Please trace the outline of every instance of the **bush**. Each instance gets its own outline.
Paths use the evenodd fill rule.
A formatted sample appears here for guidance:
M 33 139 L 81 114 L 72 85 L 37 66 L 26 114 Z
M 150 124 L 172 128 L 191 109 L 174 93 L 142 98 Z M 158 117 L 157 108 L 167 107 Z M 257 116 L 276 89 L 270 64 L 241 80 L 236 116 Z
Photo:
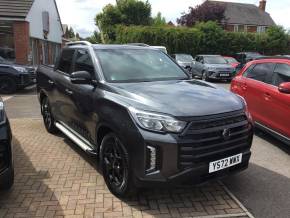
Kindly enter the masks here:
M 188 53 L 194 55 L 204 53 L 231 55 L 243 51 L 257 51 L 263 54 L 269 55 L 290 53 L 290 38 L 281 27 L 272 27 L 268 29 L 266 33 L 256 34 L 258 33 L 241 33 L 227 32 L 221 29 L 221 27 L 214 22 L 209 22 L 205 23 L 200 23 L 192 28 L 164 26 L 160 27 L 148 26 L 116 26 L 116 39 L 115 43 L 136 43 L 134 42 L 144 43 L 152 45 L 159 45 L 164 46 L 168 49 L 169 53 Z

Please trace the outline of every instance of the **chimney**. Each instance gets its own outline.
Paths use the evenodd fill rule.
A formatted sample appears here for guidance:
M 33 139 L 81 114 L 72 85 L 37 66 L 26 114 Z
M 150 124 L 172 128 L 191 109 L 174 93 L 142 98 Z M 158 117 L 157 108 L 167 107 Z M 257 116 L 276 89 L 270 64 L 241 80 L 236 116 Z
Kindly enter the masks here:
M 259 8 L 263 11 L 265 11 L 266 7 L 266 0 L 260 0 L 259 4 Z

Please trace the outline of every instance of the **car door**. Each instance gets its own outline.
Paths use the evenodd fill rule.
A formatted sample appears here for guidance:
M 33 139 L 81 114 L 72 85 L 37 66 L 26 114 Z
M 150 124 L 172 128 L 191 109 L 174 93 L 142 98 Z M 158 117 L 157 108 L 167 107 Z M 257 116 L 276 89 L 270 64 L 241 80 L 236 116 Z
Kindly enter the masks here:
M 95 129 L 98 121 L 98 117 L 95 112 L 96 110 L 95 106 L 97 105 L 94 100 L 98 98 L 93 98 L 93 96 L 99 93 L 95 91 L 99 88 L 97 88 L 90 84 L 74 84 L 70 82 L 69 88 L 72 93 L 71 100 L 72 104 L 71 106 L 73 111 L 70 122 L 73 129 L 80 134 L 84 138 L 94 144 L 95 136 Z M 82 71 L 86 71 L 90 73 L 93 80 L 96 80 L 97 75 L 89 52 L 87 49 L 77 49 L 74 60 L 73 68 L 72 72 Z
M 255 64 L 251 64 L 253 65 L 248 66 L 246 70 L 245 70 L 241 76 L 237 76 L 233 81 L 231 87 L 231 91 L 232 91 L 237 94 L 245 98 L 246 98 L 247 88 L 247 76 L 252 70 L 255 66 Z
M 265 90 L 266 96 L 264 99 L 264 108 L 263 110 L 265 115 L 268 119 L 268 127 L 290 138 L 290 94 L 281 93 L 278 89 L 279 85 L 284 82 L 290 82 L 290 65 L 285 63 L 278 63 L 275 68 L 271 83 Z
M 55 117 L 56 120 L 61 121 L 66 124 L 70 123 L 69 122 L 70 116 L 72 114 L 72 110 L 71 105 L 72 105 L 71 98 L 68 87 L 68 85 L 70 82 L 70 78 L 75 50 L 70 48 L 65 48 L 67 49 L 63 49 L 61 56 L 57 64 L 55 71 L 54 78 L 53 76 L 54 81 L 50 81 L 56 92 L 54 102 L 52 106 L 52 112 Z
M 268 119 L 270 119 L 266 116 L 265 109 L 265 100 L 269 95 L 269 91 L 268 91 L 270 84 L 269 84 L 273 75 L 275 64 L 271 63 L 257 63 L 253 68 L 251 71 L 244 75 L 245 77 L 245 96 L 244 94 L 246 101 L 247 101 L 249 110 L 253 117 L 256 122 L 260 122 L 266 124 L 268 124 Z

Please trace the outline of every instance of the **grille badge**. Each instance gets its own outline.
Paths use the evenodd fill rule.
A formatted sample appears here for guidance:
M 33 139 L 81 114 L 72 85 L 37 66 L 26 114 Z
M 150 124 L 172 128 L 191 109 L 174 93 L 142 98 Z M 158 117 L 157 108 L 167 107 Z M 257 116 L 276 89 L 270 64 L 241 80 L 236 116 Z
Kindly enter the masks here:
M 224 139 L 225 140 L 229 140 L 231 136 L 231 132 L 230 129 L 224 129 L 222 133 L 222 135 Z

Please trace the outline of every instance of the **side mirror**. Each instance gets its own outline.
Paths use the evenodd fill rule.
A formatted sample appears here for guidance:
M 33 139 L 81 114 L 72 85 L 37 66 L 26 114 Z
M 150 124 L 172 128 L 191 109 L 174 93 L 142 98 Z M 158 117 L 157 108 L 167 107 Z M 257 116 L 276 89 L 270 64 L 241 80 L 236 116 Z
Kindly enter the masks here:
M 90 73 L 86 71 L 78 71 L 73 73 L 72 73 L 70 77 L 72 83 L 77 84 L 92 84 L 92 77 Z
M 281 83 L 278 88 L 278 90 L 282 93 L 286 94 L 290 94 L 290 82 L 283 82 L 285 83 Z

